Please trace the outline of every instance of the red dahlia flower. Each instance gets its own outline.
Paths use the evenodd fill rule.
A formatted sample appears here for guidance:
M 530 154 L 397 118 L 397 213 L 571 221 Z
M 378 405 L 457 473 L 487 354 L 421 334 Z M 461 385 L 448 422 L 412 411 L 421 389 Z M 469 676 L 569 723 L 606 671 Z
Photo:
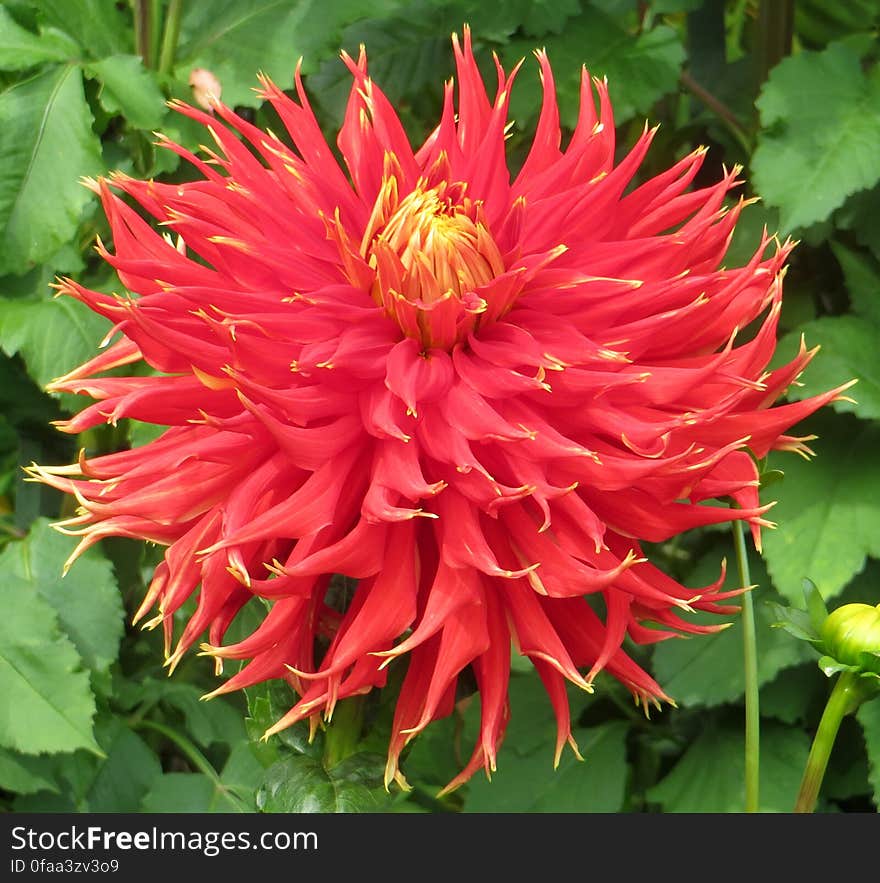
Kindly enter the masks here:
M 587 690 L 602 669 L 617 678 L 644 704 L 666 699 L 661 687 L 620 648 L 627 634 L 637 644 L 721 627 L 689 624 L 681 611 L 732 612 L 719 585 L 686 589 L 645 560 L 639 542 L 659 542 L 697 526 L 743 519 L 757 540 L 767 507 L 759 504 L 755 461 L 772 449 L 807 450 L 784 431 L 842 391 L 772 408 L 813 356 L 804 350 L 787 366 L 767 371 L 774 347 L 788 244 L 764 238 L 745 267 L 719 268 L 744 202 L 725 208 L 737 171 L 704 189 L 688 190 L 704 159 L 703 148 L 626 193 L 655 133 L 648 129 L 615 167 L 615 130 L 606 85 L 583 74 L 579 123 L 563 151 L 551 67 L 537 52 L 545 94 L 534 140 L 520 171 L 512 176 L 504 153 L 512 79 L 499 65 L 495 99 L 488 98 L 465 30 L 463 44 L 453 37 L 459 89 L 447 82 L 441 122 L 414 152 L 390 103 L 368 76 L 366 58 L 344 58 L 354 80 L 338 143 L 345 171 L 323 138 L 297 72 L 295 101 L 264 78 L 261 92 L 281 117 L 295 148 L 256 128 L 215 99 L 212 115 L 178 103 L 177 110 L 206 126 L 220 148 L 206 160 L 164 140 L 201 173 L 191 184 L 139 181 L 120 174 L 95 183 L 113 231 L 113 252 L 97 246 L 133 296 L 105 295 L 66 279 L 58 288 L 112 321 L 120 338 L 96 358 L 50 385 L 52 390 L 89 395 L 97 401 L 60 426 L 70 434 L 126 417 L 170 427 L 155 442 L 59 468 L 31 467 L 35 477 L 77 497 L 81 508 L 61 529 L 83 537 L 72 557 L 107 535 L 143 538 L 167 547 L 136 620 L 157 604 L 171 669 L 207 629 L 205 651 L 218 659 L 248 660 L 216 694 L 283 677 L 301 698 L 268 732 L 331 713 L 338 700 L 382 686 L 391 660 L 408 658 L 393 723 L 386 778 L 405 784 L 397 763 L 406 743 L 452 707 L 458 677 L 470 666 L 479 689 L 482 725 L 472 758 L 451 786 L 494 764 L 506 724 L 511 644 L 538 669 L 558 718 L 557 757 L 571 736 L 565 680 Z M 271 604 L 263 623 L 243 641 L 223 646 L 224 633 L 238 610 L 255 595 Z M 349 607 L 335 605 L 327 589 L 333 573 L 359 580 Z M 172 650 L 173 615 L 195 591 L 198 605 Z M 175 236 L 158 233 L 110 187 L 130 197 Z M 101 377 L 101 373 L 143 361 L 158 374 Z M 604 597 L 604 620 L 586 599 L 595 593 Z M 702 503 L 731 497 L 740 508 Z M 745 341 L 738 333 L 752 322 L 758 330 Z

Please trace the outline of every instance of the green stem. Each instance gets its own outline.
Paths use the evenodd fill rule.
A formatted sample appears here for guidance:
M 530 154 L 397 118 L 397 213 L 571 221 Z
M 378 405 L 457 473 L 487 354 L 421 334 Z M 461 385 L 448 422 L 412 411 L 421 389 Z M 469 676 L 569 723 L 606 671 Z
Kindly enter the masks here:
M 147 719 L 131 722 L 132 729 L 150 729 L 162 735 L 171 742 L 175 744 L 196 769 L 210 779 L 217 790 L 242 811 L 245 811 L 245 807 L 238 797 L 225 786 L 215 768 L 199 749 L 187 738 L 172 728 L 158 722 Z
M 338 703 L 334 710 L 332 719 L 325 733 L 324 764 L 328 770 L 354 753 L 360 740 L 363 720 L 364 706 L 364 696 L 354 696 Z
M 744 592 L 742 608 L 745 694 L 745 811 L 750 813 L 759 812 L 760 727 L 760 713 L 757 665 L 757 649 L 755 621 L 752 594 L 751 590 Z M 736 519 L 733 523 L 734 543 L 741 586 L 751 586 L 750 574 L 742 521 Z
M 159 74 L 170 74 L 173 70 L 180 29 L 181 17 L 183 6 L 183 0 L 170 0 L 166 16 L 158 66 Z
M 841 722 L 846 715 L 855 711 L 866 697 L 860 677 L 854 673 L 845 671 L 841 673 L 829 697 L 812 744 L 794 809 L 794 813 L 813 813 L 829 759 Z
M 134 0 L 133 4 L 134 10 L 134 29 L 136 49 L 146 67 L 150 69 L 152 60 L 152 38 L 153 0 Z
M 217 785 L 223 786 L 218 774 L 212 765 L 192 742 L 172 728 L 158 722 L 148 719 L 136 720 L 132 725 L 132 729 L 150 729 L 162 735 L 177 746 L 194 766 L 201 772 L 207 776 Z
M 694 78 L 689 72 L 683 71 L 680 76 L 681 85 L 711 111 L 736 139 L 739 144 L 747 154 L 751 154 L 752 148 L 750 137 L 745 127 L 731 108 L 698 82 Z

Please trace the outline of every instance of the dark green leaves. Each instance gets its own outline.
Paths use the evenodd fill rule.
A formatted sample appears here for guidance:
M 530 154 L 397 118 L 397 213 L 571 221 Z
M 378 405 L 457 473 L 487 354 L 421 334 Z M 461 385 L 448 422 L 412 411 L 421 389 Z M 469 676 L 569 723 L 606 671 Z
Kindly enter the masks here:
M 575 729 L 573 734 L 583 756 L 582 762 L 567 747 L 556 770 L 552 767 L 552 739 L 528 752 L 518 751 L 514 744 L 499 757 L 499 769 L 492 777 L 491 783 L 479 772 L 469 786 L 464 808 L 468 812 L 619 812 L 623 806 L 627 771 L 625 741 L 627 727 L 622 721 L 594 728 Z
M 735 813 L 743 811 L 744 803 L 743 773 L 744 769 L 744 743 L 742 731 L 726 727 L 703 732 L 696 738 L 670 773 L 648 792 L 649 800 L 661 803 L 665 812 L 700 813 Z M 765 725 L 762 731 L 762 744 L 760 796 L 762 812 L 791 812 L 809 748 L 809 739 L 799 730 L 779 725 Z
M 562 121 L 571 128 L 577 119 L 581 67 L 585 64 L 592 76 L 607 77 L 614 106 L 615 121 L 620 124 L 638 114 L 647 115 L 654 102 L 676 88 L 685 53 L 679 36 L 672 28 L 662 25 L 637 35 L 630 32 L 611 17 L 591 6 L 586 6 L 580 15 L 566 26 L 563 39 L 551 48 L 549 55 L 553 66 L 560 98 Z M 513 41 L 505 51 L 505 59 L 509 65 L 524 57 L 529 58 L 527 68 L 523 70 L 513 94 L 512 114 L 522 126 L 533 124 L 540 108 L 540 90 L 534 63 L 529 57 L 534 46 L 534 40 Z

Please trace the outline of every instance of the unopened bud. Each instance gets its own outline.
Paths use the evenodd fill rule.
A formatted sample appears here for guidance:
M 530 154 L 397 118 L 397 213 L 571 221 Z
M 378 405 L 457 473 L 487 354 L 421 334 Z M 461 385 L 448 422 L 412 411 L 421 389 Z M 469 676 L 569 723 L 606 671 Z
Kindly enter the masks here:
M 824 651 L 836 661 L 845 665 L 857 667 L 863 671 L 880 674 L 880 605 L 874 606 L 862 603 L 850 603 L 837 608 L 830 613 L 822 625 L 820 635 Z
M 192 88 L 195 101 L 205 109 L 211 110 L 220 98 L 222 89 L 220 82 L 214 74 L 209 70 L 201 68 L 196 68 L 191 71 L 188 82 Z

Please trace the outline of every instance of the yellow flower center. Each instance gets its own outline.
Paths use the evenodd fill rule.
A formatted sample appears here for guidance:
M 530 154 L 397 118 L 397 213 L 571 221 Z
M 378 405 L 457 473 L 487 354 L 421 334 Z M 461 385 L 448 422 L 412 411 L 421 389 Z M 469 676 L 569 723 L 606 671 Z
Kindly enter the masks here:
M 401 199 L 398 194 L 397 177 L 386 177 L 362 240 L 360 254 L 376 274 L 370 290 L 373 300 L 400 324 L 407 335 L 420 338 L 427 346 L 447 346 L 465 330 L 470 330 L 486 305 L 478 290 L 506 271 L 502 256 L 486 225 L 481 203 L 465 197 L 465 185 L 445 182 L 430 188 L 423 182 Z M 462 322 L 466 313 L 471 320 Z

